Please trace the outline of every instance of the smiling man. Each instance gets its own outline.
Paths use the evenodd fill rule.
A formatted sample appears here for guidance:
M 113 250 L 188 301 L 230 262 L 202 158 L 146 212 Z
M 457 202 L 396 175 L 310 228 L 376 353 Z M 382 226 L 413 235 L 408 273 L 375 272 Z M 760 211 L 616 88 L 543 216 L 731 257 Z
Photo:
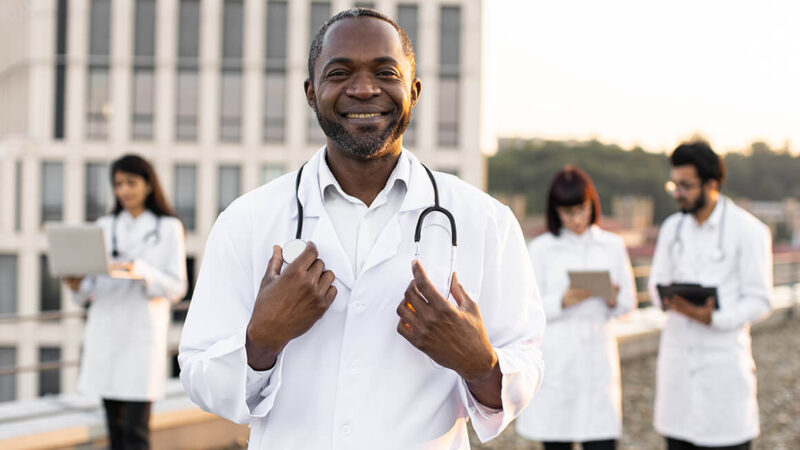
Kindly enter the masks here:
M 190 397 L 204 409 L 239 423 L 251 423 L 250 448 L 304 449 L 385 448 L 469 449 L 466 424 L 469 419 L 481 441 L 496 437 L 526 405 L 542 380 L 543 364 L 539 348 L 544 326 L 544 317 L 522 233 L 510 210 L 484 193 L 453 176 L 431 171 L 402 146 L 402 138 L 423 85 L 416 77 L 414 51 L 406 34 L 390 19 L 369 9 L 351 9 L 333 16 L 316 34 L 309 55 L 305 95 L 326 135 L 326 145 L 301 168 L 239 198 L 219 216 L 210 236 L 180 345 L 181 378 Z M 460 239 L 458 260 L 454 250 Z

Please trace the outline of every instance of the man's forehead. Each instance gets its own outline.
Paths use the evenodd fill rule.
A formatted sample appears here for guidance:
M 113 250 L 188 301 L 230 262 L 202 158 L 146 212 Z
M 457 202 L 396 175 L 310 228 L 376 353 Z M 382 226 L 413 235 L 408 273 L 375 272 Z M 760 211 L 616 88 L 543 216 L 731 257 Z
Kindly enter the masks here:
M 674 178 L 679 178 L 683 179 L 692 178 L 699 178 L 696 167 L 691 164 L 684 164 L 686 165 L 675 166 L 671 168 L 671 176 Z
M 343 57 L 351 59 L 367 57 L 371 59 L 385 57 L 391 57 L 401 63 L 407 59 L 403 50 L 403 44 L 398 32 L 389 22 L 373 17 L 357 17 L 343 19 L 336 22 L 329 27 L 323 40 L 320 56 L 320 61 L 323 65 L 330 59 Z

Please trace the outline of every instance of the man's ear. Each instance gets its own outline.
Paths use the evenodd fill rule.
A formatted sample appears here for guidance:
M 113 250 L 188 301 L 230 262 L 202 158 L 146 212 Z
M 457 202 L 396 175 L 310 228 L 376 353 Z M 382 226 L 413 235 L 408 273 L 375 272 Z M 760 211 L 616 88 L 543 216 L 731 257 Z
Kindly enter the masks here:
M 706 187 L 707 187 L 709 191 L 714 191 L 719 192 L 720 190 L 720 184 L 718 180 L 714 179 L 709 179 L 706 183 Z
M 416 104 L 419 98 L 421 90 L 421 81 L 417 78 L 412 81 L 411 86 L 411 105 L 413 108 Z
M 312 110 L 316 111 L 315 93 L 312 81 L 310 79 L 306 79 L 304 83 L 304 88 L 307 101 L 308 105 L 312 108 Z

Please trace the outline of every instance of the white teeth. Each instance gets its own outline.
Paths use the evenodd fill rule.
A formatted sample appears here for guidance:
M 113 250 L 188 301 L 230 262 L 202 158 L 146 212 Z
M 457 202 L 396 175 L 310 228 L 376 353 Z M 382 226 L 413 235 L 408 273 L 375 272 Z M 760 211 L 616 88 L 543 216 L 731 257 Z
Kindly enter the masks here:
M 379 113 L 350 113 L 346 115 L 346 117 L 352 119 L 364 119 L 376 117 L 382 115 Z

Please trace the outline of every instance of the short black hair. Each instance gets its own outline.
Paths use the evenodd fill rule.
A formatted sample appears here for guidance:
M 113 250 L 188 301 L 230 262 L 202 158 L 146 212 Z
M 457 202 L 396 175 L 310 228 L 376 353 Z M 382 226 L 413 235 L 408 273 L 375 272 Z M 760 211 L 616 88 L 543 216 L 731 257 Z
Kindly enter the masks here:
M 717 180 L 721 188 L 726 176 L 726 167 L 723 159 L 713 151 L 709 143 L 701 139 L 697 139 L 682 143 L 674 150 L 670 157 L 670 162 L 672 167 L 688 165 L 693 165 L 696 169 L 698 175 L 704 183 L 711 179 Z
M 373 9 L 357 7 L 345 10 L 338 13 L 332 17 L 324 24 L 320 28 L 313 37 L 308 58 L 308 76 L 313 84 L 314 76 L 314 67 L 321 53 L 325 35 L 330 26 L 339 21 L 345 19 L 364 17 L 370 17 L 385 21 L 394 27 L 400 37 L 405 56 L 409 58 L 411 67 L 412 79 L 416 78 L 416 57 L 414 49 L 410 39 L 406 32 L 393 20 L 387 16 Z
M 548 192 L 547 205 L 547 230 L 554 235 L 558 236 L 563 225 L 557 211 L 557 207 L 565 207 L 578 205 L 588 200 L 590 201 L 592 208 L 590 223 L 598 224 L 601 214 L 600 201 L 595 187 L 589 175 L 579 168 L 572 165 L 567 165 L 555 174 L 551 180 Z

